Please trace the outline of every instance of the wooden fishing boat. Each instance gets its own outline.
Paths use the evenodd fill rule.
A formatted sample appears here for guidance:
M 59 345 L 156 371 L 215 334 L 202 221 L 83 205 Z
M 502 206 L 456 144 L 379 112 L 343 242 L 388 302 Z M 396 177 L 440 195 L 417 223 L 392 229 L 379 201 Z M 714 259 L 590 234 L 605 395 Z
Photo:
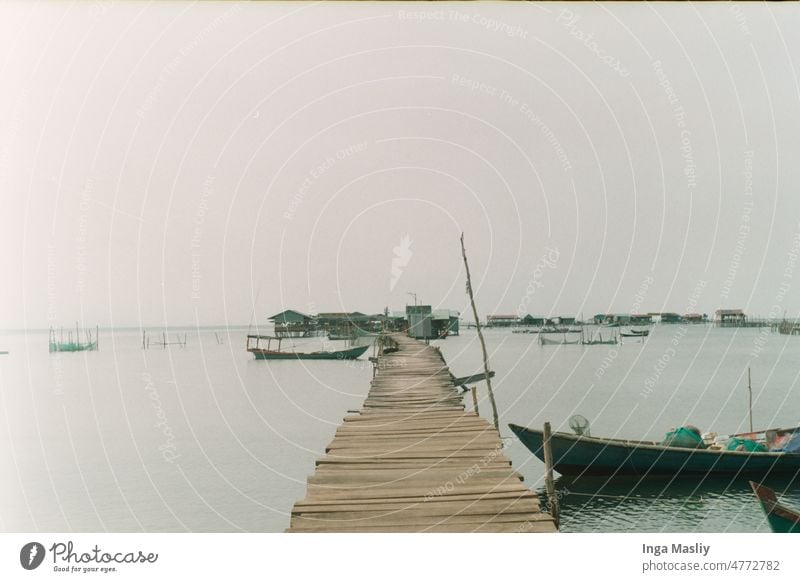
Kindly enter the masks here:
M 639 330 L 632 329 L 620 332 L 620 336 L 625 337 L 645 337 L 649 336 L 650 330 L 644 329 L 646 330 Z
M 329 340 L 334 341 L 347 341 L 351 340 L 355 337 L 355 333 L 328 332 L 327 336 Z
M 584 345 L 618 345 L 619 342 L 616 337 L 609 339 L 605 340 L 601 338 L 602 339 L 595 339 L 585 340 L 581 343 Z
M 800 452 L 725 450 L 721 448 L 687 448 L 650 441 L 597 438 L 589 436 L 556 432 L 551 435 L 551 445 L 554 469 L 562 475 L 639 476 L 765 476 L 771 474 L 780 474 L 794 477 L 800 475 Z M 534 455 L 544 460 L 543 431 L 510 424 L 511 430 Z M 784 441 L 800 431 L 799 427 L 790 429 L 775 429 L 757 434 L 768 434 L 776 441 Z M 739 437 L 748 438 L 755 437 L 756 433 L 744 435 L 733 435 L 729 438 Z
M 769 524 L 773 532 L 778 533 L 800 533 L 800 511 L 788 507 L 778 502 L 775 491 L 763 485 L 750 481 L 750 485 L 760 502 Z
M 539 341 L 540 345 L 576 345 L 581 343 L 581 338 L 575 338 L 574 340 L 568 339 L 565 334 L 562 338 L 555 339 L 543 336 L 544 335 L 539 335 Z
M 546 326 L 541 328 L 538 332 L 534 331 L 531 333 L 548 334 L 568 334 L 582 333 L 582 330 L 579 328 L 565 327 Z
M 281 351 L 281 343 L 284 338 L 271 336 L 257 335 L 247 335 L 247 351 L 253 354 L 256 359 L 263 360 L 345 360 L 356 359 L 362 355 L 369 349 L 369 345 L 353 347 L 341 350 L 308 352 L 286 351 Z M 272 341 L 277 341 L 277 349 L 272 349 Z M 266 340 L 267 346 L 263 348 L 261 342 Z

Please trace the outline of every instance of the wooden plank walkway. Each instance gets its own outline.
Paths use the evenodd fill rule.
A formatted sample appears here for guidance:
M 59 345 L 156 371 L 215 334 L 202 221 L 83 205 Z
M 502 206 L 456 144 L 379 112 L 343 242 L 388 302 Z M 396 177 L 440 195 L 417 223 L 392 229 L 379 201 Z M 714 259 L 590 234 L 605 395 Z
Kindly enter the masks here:
M 473 412 L 465 412 L 462 395 L 453 384 L 449 369 L 437 349 L 398 333 L 388 338 L 397 351 L 386 350 L 379 356 L 370 391 L 359 413 L 346 416 L 310 478 L 305 499 L 295 503 L 288 532 L 556 532 L 552 516 L 540 511 L 538 497 L 522 484 L 522 477 L 512 469 L 510 461 L 502 454 L 501 441 L 493 426 Z

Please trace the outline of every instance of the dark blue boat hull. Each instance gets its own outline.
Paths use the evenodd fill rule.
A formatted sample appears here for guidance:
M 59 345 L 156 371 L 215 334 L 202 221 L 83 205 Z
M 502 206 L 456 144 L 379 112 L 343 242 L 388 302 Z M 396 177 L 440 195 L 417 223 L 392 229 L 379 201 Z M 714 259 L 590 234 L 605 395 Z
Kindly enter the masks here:
M 550 439 L 555 471 L 563 475 L 576 476 L 623 476 L 627 475 L 646 476 L 704 476 L 708 475 L 737 476 L 800 475 L 800 454 L 794 453 L 719 451 L 662 446 L 655 444 L 585 437 L 563 433 L 554 433 Z M 510 424 L 510 428 L 529 450 L 540 459 L 544 461 L 543 432 Z
M 774 490 L 761 484 L 755 483 L 751 481 L 750 484 L 760 503 L 770 525 L 770 527 L 774 533 L 800 533 L 800 511 L 794 509 L 786 506 L 778 502 L 777 497 Z

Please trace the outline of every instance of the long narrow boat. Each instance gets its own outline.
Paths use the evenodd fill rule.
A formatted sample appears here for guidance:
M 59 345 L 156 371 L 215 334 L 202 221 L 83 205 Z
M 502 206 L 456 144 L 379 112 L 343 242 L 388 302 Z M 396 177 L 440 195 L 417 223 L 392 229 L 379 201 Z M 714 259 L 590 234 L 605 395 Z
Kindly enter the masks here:
M 772 531 L 776 533 L 800 533 L 800 511 L 788 507 L 778 502 L 775 492 L 771 489 L 765 486 L 751 481 L 750 484 L 762 507 Z
M 646 330 L 639 330 L 631 329 L 628 331 L 623 331 L 619 334 L 623 337 L 645 337 L 649 336 L 650 330 L 644 329 Z
M 253 354 L 256 359 L 263 360 L 345 360 L 356 359 L 365 353 L 369 348 L 369 346 L 357 346 L 342 350 L 305 352 L 287 351 L 281 351 L 281 341 L 284 339 L 280 337 L 257 335 L 247 335 L 247 351 Z M 277 341 L 278 345 L 277 349 L 273 350 L 271 344 L 273 340 Z M 260 342 L 267 339 L 267 348 L 262 348 Z
M 539 339 L 540 345 L 576 345 L 581 343 L 580 337 L 575 339 L 576 340 L 571 340 L 566 337 L 566 335 L 560 339 L 553 339 L 545 337 L 540 334 Z
M 637 476 L 765 476 L 771 474 L 800 476 L 800 452 L 764 452 L 694 448 L 686 448 L 661 444 L 657 442 L 599 438 L 556 432 L 551 435 L 551 445 L 554 469 L 562 475 Z M 543 431 L 532 429 L 510 424 L 511 430 L 534 455 L 544 461 Z M 800 428 L 787 429 L 774 429 L 774 434 L 780 438 L 800 431 Z
M 538 330 L 538 332 L 534 330 L 530 333 L 549 334 L 563 334 L 570 333 L 568 334 L 582 333 L 581 328 L 565 327 L 546 326 Z

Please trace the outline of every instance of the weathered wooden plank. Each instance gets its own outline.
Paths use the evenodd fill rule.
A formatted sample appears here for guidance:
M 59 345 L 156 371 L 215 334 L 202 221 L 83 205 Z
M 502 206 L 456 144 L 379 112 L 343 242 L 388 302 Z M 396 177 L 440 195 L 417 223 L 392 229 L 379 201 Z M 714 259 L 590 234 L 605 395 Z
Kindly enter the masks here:
M 417 511 L 437 516 L 462 514 L 468 512 L 478 515 L 490 514 L 503 511 L 509 508 L 523 508 L 535 515 L 540 513 L 538 499 L 534 497 L 528 498 L 508 498 L 473 500 L 438 499 L 434 502 L 418 503 L 379 502 L 369 503 L 324 503 L 313 505 L 297 506 L 292 511 L 292 515 L 301 515 L 307 517 L 312 517 L 318 514 L 335 513 L 344 513 L 377 512 L 382 513 L 413 512 Z M 553 519 L 550 514 L 542 513 L 548 519 Z
M 381 345 L 395 345 L 395 352 L 378 356 L 371 389 L 360 411 L 346 416 L 326 450 L 326 456 L 318 460 L 315 474 L 309 478 L 306 498 L 295 504 L 289 531 L 556 531 L 551 516 L 540 512 L 538 497 L 522 485 L 522 477 L 511 469 L 511 462 L 502 454 L 500 437 L 491 425 L 472 411 L 465 411 L 461 392 L 453 385 L 453 377 L 438 350 L 404 336 L 393 336 Z M 465 380 L 477 381 L 477 376 Z
M 298 510 L 293 512 L 293 517 L 304 517 L 314 519 L 367 519 L 372 517 L 390 516 L 400 514 L 418 516 L 426 516 L 438 519 L 450 516 L 491 515 L 504 515 L 522 513 L 529 513 L 528 519 L 547 520 L 552 518 L 549 514 L 541 512 L 538 502 L 533 499 L 507 499 L 505 500 L 489 500 L 479 503 L 454 502 L 408 506 L 402 506 L 397 510 L 398 504 L 344 505 L 315 506 L 312 510 L 306 511 Z
M 433 507 L 434 503 L 457 502 L 476 505 L 480 509 L 484 503 L 493 502 L 507 502 L 515 500 L 528 500 L 538 504 L 538 497 L 530 491 L 524 492 L 516 490 L 512 491 L 501 491 L 490 493 L 485 492 L 461 494 L 444 494 L 440 496 L 435 496 L 428 491 L 423 495 L 412 496 L 399 492 L 394 496 L 381 494 L 380 490 L 372 490 L 378 492 L 373 495 L 366 491 L 362 491 L 357 490 L 342 490 L 335 493 L 316 491 L 305 498 L 302 505 L 296 505 L 292 512 L 303 513 L 307 512 L 318 511 L 332 507 L 348 507 L 361 506 L 365 509 L 375 506 L 396 505 L 395 509 L 401 510 L 413 508 Z
M 391 525 L 369 526 L 364 525 L 348 527 L 330 524 L 317 527 L 300 526 L 296 528 L 292 527 L 287 531 L 294 533 L 327 532 L 352 533 L 387 533 L 391 532 L 400 533 L 409 532 L 424 533 L 553 533 L 557 531 L 552 521 L 526 521 L 506 523 L 496 523 L 481 521 L 474 524 L 448 524 L 427 526 L 409 525 Z
M 522 523 L 526 521 L 537 522 L 553 522 L 548 514 L 535 513 L 526 508 L 519 511 L 514 511 L 480 514 L 432 515 L 418 512 L 414 513 L 407 511 L 390 513 L 374 512 L 337 512 L 325 514 L 321 513 L 310 516 L 292 516 L 292 523 L 293 527 L 321 527 L 332 525 L 336 526 L 353 527 L 364 525 L 374 527 L 382 525 L 424 525 L 484 523 Z M 542 516 L 540 519 L 534 516 Z

